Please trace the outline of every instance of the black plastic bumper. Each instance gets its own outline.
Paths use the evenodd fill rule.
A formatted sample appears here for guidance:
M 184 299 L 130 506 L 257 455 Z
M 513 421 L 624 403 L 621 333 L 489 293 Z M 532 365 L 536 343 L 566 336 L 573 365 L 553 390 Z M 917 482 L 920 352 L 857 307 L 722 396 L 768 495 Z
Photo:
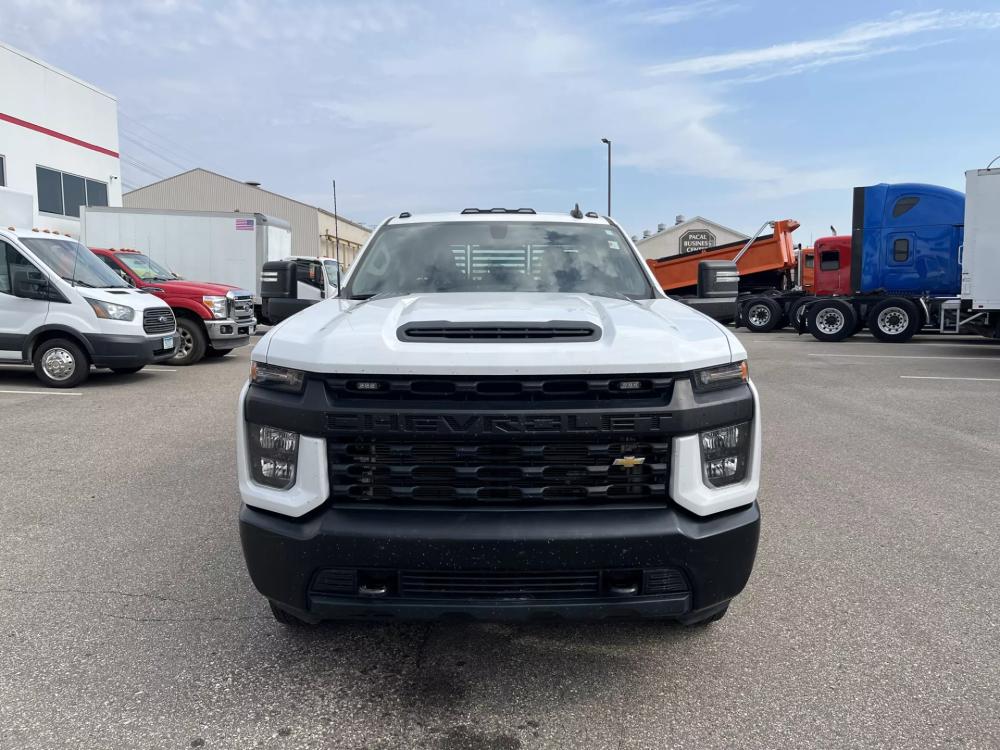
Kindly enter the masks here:
M 288 518 L 242 506 L 239 531 L 250 576 L 260 593 L 284 608 L 312 619 L 339 618 L 391 618 L 420 619 L 456 615 L 484 619 L 643 617 L 680 618 L 714 610 L 736 596 L 746 585 L 754 561 L 759 535 L 760 512 L 757 504 L 703 520 L 673 508 L 506 510 L 477 511 L 324 508 L 303 519 Z M 614 596 L 486 599 L 420 598 L 393 594 L 374 599 L 357 593 L 332 595 L 310 593 L 310 585 L 317 571 L 327 568 L 392 571 L 501 571 L 644 570 L 670 568 L 682 571 L 690 586 L 687 592 L 657 595 Z
M 120 368 L 138 367 L 172 358 L 176 350 L 176 334 L 174 334 L 175 342 L 174 348 L 162 349 L 162 337 L 149 338 L 142 336 L 107 334 L 86 334 L 85 338 L 92 364 L 97 367 Z

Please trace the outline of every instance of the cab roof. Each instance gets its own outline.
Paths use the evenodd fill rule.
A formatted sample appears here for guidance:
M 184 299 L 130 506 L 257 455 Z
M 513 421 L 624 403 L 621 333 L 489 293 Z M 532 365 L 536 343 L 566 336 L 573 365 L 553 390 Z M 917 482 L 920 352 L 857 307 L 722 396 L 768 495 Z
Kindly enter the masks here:
M 485 222 L 560 223 L 601 225 L 608 226 L 610 223 L 608 219 L 599 215 L 595 212 L 580 213 L 576 219 L 570 212 L 561 213 L 551 212 L 537 212 L 532 209 L 465 209 L 461 211 L 420 214 L 413 214 L 405 211 L 388 219 L 385 224 L 394 225 L 429 223 L 470 222 L 480 223 Z
M 68 233 L 37 227 L 29 229 L 10 226 L 0 228 L 18 238 L 26 238 L 37 237 L 44 238 L 49 237 L 76 239 Z

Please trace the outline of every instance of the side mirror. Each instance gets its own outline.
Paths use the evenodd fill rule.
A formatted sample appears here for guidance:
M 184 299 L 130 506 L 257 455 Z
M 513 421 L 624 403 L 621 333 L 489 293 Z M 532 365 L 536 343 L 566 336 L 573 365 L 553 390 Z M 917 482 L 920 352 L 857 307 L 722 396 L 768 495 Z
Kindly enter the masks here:
M 37 270 L 16 270 L 13 275 L 12 291 L 16 297 L 39 300 L 50 300 L 51 296 L 47 279 Z

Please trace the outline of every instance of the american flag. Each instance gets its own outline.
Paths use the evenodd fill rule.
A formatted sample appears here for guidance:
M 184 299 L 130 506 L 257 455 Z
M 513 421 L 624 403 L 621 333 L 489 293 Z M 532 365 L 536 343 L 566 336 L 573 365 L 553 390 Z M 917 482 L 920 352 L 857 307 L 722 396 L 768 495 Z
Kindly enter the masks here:
M 235 221 L 235 226 L 236 230 L 246 230 L 253 231 L 255 226 L 254 219 L 237 218 Z

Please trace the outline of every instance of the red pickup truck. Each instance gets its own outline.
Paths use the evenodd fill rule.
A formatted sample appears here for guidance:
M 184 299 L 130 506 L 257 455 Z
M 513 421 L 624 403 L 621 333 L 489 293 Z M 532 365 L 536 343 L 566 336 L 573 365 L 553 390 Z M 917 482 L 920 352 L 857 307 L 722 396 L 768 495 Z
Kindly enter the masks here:
M 175 365 L 188 365 L 196 363 L 204 357 L 222 357 L 233 349 L 248 344 L 257 324 L 252 293 L 228 285 L 186 280 L 137 250 L 92 248 L 90 250 L 122 278 L 136 288 L 148 290 L 165 301 L 173 310 L 177 323 L 177 353 L 169 362 Z

